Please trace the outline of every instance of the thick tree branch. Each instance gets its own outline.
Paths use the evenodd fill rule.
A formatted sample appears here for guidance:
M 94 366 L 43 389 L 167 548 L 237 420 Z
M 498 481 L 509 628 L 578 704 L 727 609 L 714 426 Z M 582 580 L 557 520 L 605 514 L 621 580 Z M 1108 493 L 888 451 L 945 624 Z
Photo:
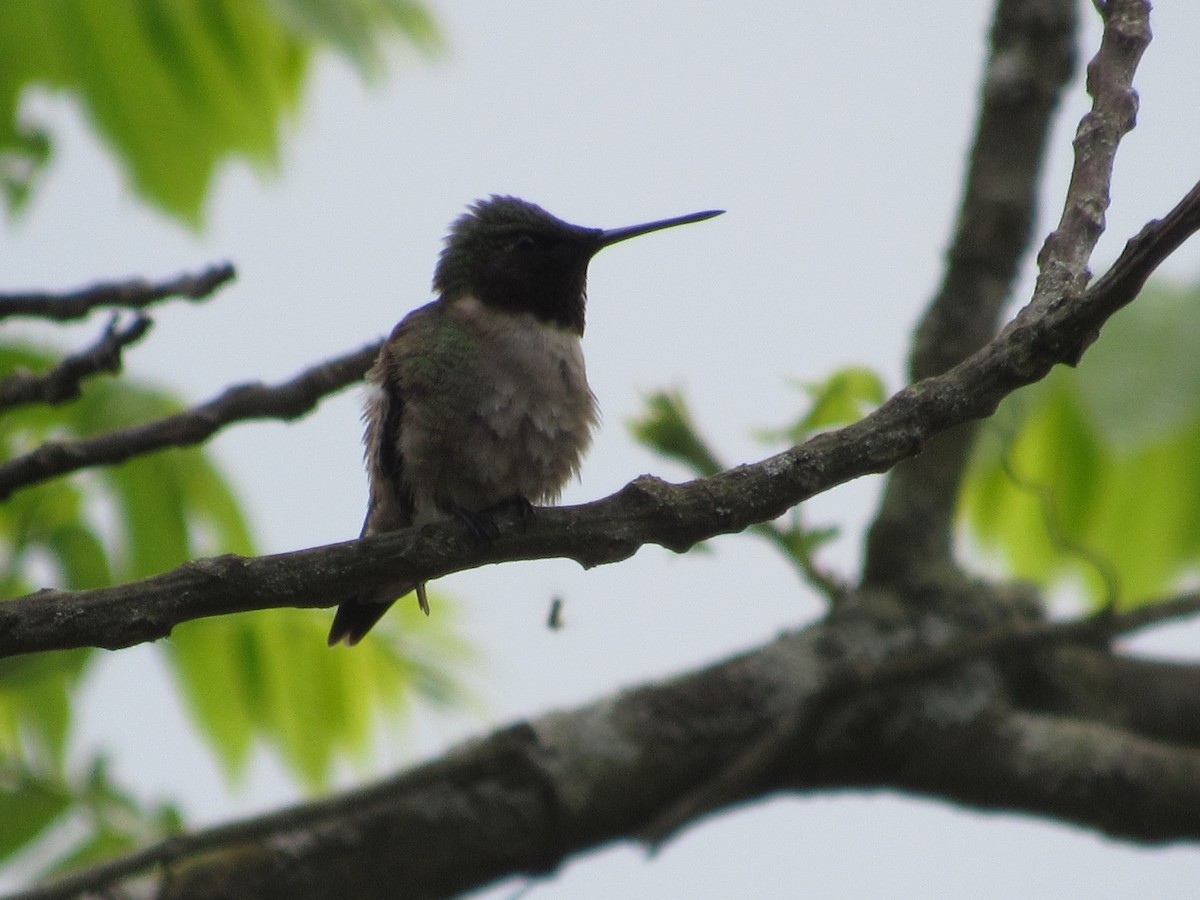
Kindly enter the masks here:
M 0 603 L 0 656 L 82 646 L 117 648 L 166 636 L 176 624 L 200 617 L 279 606 L 329 606 L 353 594 L 400 580 L 430 578 L 490 563 L 520 559 L 569 558 L 588 566 L 623 560 L 649 542 L 680 552 L 715 535 L 740 532 L 753 523 L 771 520 L 810 496 L 865 474 L 883 471 L 919 451 L 923 442 L 948 428 L 990 414 L 1007 393 L 1042 378 L 1056 362 L 1075 363 L 1111 314 L 1133 300 L 1154 268 L 1200 226 L 1200 183 L 1169 215 L 1148 225 L 1128 244 L 1112 268 L 1079 298 L 1038 298 L 985 347 L 951 371 L 905 388 L 860 422 L 819 436 L 766 460 L 675 486 L 644 476 L 609 498 L 579 507 L 544 510 L 527 530 L 511 527 L 491 546 L 482 550 L 455 524 L 434 525 L 320 548 L 253 559 L 230 556 L 200 560 L 143 581 L 91 591 L 47 591 Z M 340 361 L 347 384 L 355 367 L 370 358 L 370 348 Z M 305 402 L 312 403 L 313 390 L 298 390 Z M 217 429 L 203 419 L 192 427 Z M 248 389 L 252 398 L 269 389 Z
M 1200 840 L 1200 753 L 1145 739 L 1106 724 L 1006 709 L 961 724 L 940 722 L 936 727 L 910 729 L 903 744 L 879 749 L 882 756 L 893 750 L 898 756 L 881 764 L 895 777 L 894 787 L 933 795 L 985 810 L 1026 812 L 1078 824 L 1118 838 L 1149 844 Z
M 13 491 L 89 467 L 119 463 L 136 456 L 171 447 L 189 446 L 202 443 L 218 431 L 234 423 L 265 419 L 294 420 L 311 411 L 322 398 L 358 381 L 374 361 L 380 348 L 378 343 L 310 367 L 288 381 L 274 386 L 253 383 L 233 386 L 211 400 L 178 414 L 145 424 L 84 439 L 49 442 L 26 454 L 0 464 L 0 500 L 7 498 Z
M 118 328 L 118 317 L 114 316 L 100 338 L 91 347 L 66 357 L 52 369 L 43 373 L 17 372 L 0 381 L 0 410 L 33 403 L 60 404 L 80 397 L 83 379 L 100 372 L 117 373 L 121 370 L 123 349 L 139 341 L 151 328 L 153 321 L 139 313 L 126 327 Z
M 515 724 L 392 779 L 331 799 L 180 837 L 19 895 L 24 900 L 55 900 L 105 888 L 150 869 L 160 868 L 162 897 L 312 897 L 331 885 L 356 898 L 392 896 L 400 884 L 406 897 L 442 897 L 515 873 L 543 874 L 572 854 L 617 839 L 645 840 L 682 799 L 706 796 L 719 802 L 693 806 L 678 828 L 718 809 L 780 792 L 851 786 L 900 787 L 989 808 L 1036 811 L 1144 842 L 1200 837 L 1200 753 L 1156 744 L 1109 727 L 1009 709 L 995 700 L 996 679 L 974 677 L 965 696 L 955 684 L 926 679 L 977 658 L 1117 634 L 1171 617 L 1200 613 L 1200 594 L 1125 613 L 1065 623 L 1022 623 L 930 646 L 931 633 L 919 624 L 883 630 L 869 621 L 825 623 L 792 633 L 752 652 L 663 684 L 642 686 L 592 705 Z M 772 747 L 731 793 L 712 798 L 705 791 L 746 757 L 746 747 Z M 1121 815 L 1134 802 L 1171 811 L 1165 819 Z M 1169 774 L 1171 798 L 1161 786 L 1140 795 L 1156 768 Z M 421 853 L 388 852 L 420 844 Z
M 966 630 L 961 637 L 929 647 L 914 649 L 865 666 L 857 657 L 842 662 L 840 668 L 829 665 L 822 686 L 814 691 L 807 703 L 785 716 L 698 789 L 664 811 L 640 833 L 643 840 L 658 845 L 703 815 L 734 802 L 764 780 L 764 775 L 785 767 L 798 749 L 811 743 L 825 719 L 857 697 L 901 687 L 973 661 L 990 657 L 1022 659 L 1043 647 L 1063 648 L 1058 653 L 1084 652 L 1080 646 L 1106 644 L 1111 638 L 1156 625 L 1200 614 L 1200 592 L 1159 600 L 1118 616 L 1108 612 L 1067 622 L 1025 621 L 1018 609 L 1016 622 L 992 627 L 977 635 Z M 1075 699 L 1088 698 L 1088 715 L 1115 722 L 1123 710 L 1115 704 L 1117 688 L 1108 685 L 1108 692 L 1098 692 L 1094 683 L 1076 683 Z M 987 606 L 1003 609 L 996 588 L 968 589 Z M 1112 666 L 1118 660 L 1130 667 L 1139 664 L 1143 672 L 1154 663 L 1094 651 Z M 977 606 L 960 594 L 953 599 L 964 607 Z M 1082 708 L 1071 711 L 1082 716 Z
M 1113 655 L 1111 681 L 1114 703 L 1126 712 L 1121 726 L 1139 734 L 1156 740 L 1200 748 L 1200 667 L 1195 664 L 1135 658 Z
M 195 301 L 204 300 L 224 284 L 234 279 L 236 273 L 232 264 L 226 263 L 211 267 L 198 274 L 187 274 L 159 282 L 150 282 L 140 279 L 123 282 L 101 283 L 72 292 L 59 294 L 42 292 L 0 294 L 0 319 L 16 316 L 35 317 L 61 322 L 85 318 L 94 309 L 101 307 L 118 307 L 139 310 L 166 299 L 180 297 Z
M 1094 647 L 1072 646 L 1013 660 L 1015 671 L 1009 681 L 1015 701 L 1023 709 L 1068 717 L 1097 720 L 1151 739 L 1200 749 L 1200 664 L 1144 659 L 1115 654 Z
M 1036 184 L 1052 110 L 1068 71 L 1074 5 L 1012 1 L 999 4 L 978 133 L 954 246 L 943 286 L 918 330 L 912 361 L 914 379 L 940 372 L 966 358 L 992 334 L 1030 234 Z M 1047 239 L 1038 258 L 1041 271 L 1033 300 L 1072 297 L 1082 292 L 1088 278 L 1087 263 L 1103 228 L 1115 153 L 1121 137 L 1133 127 L 1137 101 L 1131 82 L 1149 38 L 1149 3 L 1144 0 L 1117 0 L 1106 7 L 1102 45 L 1089 65 L 1087 89 L 1093 98 L 1092 109 L 1081 119 L 1075 142 L 1075 162 L 1060 225 Z M 961 478 L 976 430 L 970 427 L 952 430 L 930 442 L 924 454 L 898 467 L 890 476 L 879 513 L 869 533 L 864 573 L 867 582 L 931 581 L 952 567 L 953 519 Z

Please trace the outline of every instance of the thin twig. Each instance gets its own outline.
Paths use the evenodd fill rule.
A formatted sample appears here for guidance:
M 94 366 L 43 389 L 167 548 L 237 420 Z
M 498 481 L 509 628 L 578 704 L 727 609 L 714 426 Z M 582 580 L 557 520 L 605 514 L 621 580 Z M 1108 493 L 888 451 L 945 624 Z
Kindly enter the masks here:
M 235 278 L 237 272 L 231 263 L 223 263 L 209 268 L 197 274 L 186 274 L 158 282 L 137 279 L 121 282 L 100 283 L 71 292 L 61 293 L 37 292 L 0 294 L 0 319 L 17 316 L 35 317 L 57 321 L 68 321 L 84 318 L 94 309 L 100 307 L 116 307 L 140 310 L 152 304 L 174 297 L 197 301 L 206 299 L 221 286 Z
M 139 313 L 123 328 L 118 328 L 119 318 L 115 313 L 102 335 L 93 345 L 80 352 L 68 356 L 50 370 L 40 373 L 19 371 L 0 381 L 0 410 L 35 403 L 57 405 L 80 397 L 83 379 L 102 372 L 117 373 L 122 369 L 122 349 L 139 341 L 151 328 L 153 320 Z
M 918 324 L 910 359 L 910 374 L 913 381 L 948 370 L 984 345 L 996 333 L 999 319 L 1034 237 L 1038 188 L 1057 107 L 1076 69 L 1077 0 L 1005 0 L 997 4 L 991 29 L 991 50 L 982 79 L 980 108 L 966 178 L 941 284 Z
M 1082 293 L 1090 275 L 1087 267 L 1091 254 L 1105 227 L 1105 214 L 1110 202 L 1110 189 L 1114 161 L 1122 137 L 1134 128 L 1139 101 L 1131 82 L 1151 36 L 1149 23 L 1150 3 L 1146 0 L 1113 0 L 1103 9 L 1104 30 L 1100 47 L 1087 68 L 1087 91 L 1093 98 L 1092 108 L 1081 118 L 1074 141 L 1075 157 L 1063 210 L 1057 229 L 1047 237 L 1038 255 L 1039 272 L 1033 301 L 1059 301 Z
M 190 446 L 201 443 L 218 431 L 234 423 L 262 419 L 294 420 L 312 410 L 320 399 L 359 380 L 377 357 L 379 347 L 377 343 L 308 368 L 287 382 L 272 386 L 256 383 L 233 386 L 211 400 L 178 414 L 141 425 L 84 439 L 49 442 L 26 454 L 0 464 L 0 500 L 7 498 L 13 491 L 89 467 L 119 463 L 136 456 L 172 447 Z

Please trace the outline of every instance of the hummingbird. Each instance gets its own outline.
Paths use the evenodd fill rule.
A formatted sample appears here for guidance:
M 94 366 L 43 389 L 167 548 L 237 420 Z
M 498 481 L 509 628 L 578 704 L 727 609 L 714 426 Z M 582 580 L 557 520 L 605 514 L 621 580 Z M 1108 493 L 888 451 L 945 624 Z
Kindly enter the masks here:
M 511 196 L 494 195 L 471 205 L 451 226 L 432 279 L 436 299 L 410 313 L 395 327 L 367 376 L 365 463 L 369 478 L 369 499 L 362 537 L 456 517 L 481 539 L 489 540 L 497 533 L 490 517 L 506 507 L 532 516 L 534 503 L 553 502 L 578 470 L 599 417 L 596 399 L 588 384 L 581 344 L 585 321 L 587 266 L 596 253 L 607 246 L 654 231 L 712 218 L 724 211 L 711 210 L 609 230 L 570 225 L 536 205 Z M 328 638 L 329 645 L 358 643 L 397 599 L 414 590 L 421 610 L 430 613 L 424 581 L 405 581 L 339 605 Z

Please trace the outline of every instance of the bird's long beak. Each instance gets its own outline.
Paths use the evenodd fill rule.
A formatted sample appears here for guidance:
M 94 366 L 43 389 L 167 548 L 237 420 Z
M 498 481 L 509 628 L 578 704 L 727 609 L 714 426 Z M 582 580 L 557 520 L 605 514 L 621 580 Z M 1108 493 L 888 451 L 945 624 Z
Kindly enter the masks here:
M 677 217 L 636 225 L 613 229 L 603 230 L 599 233 L 598 249 L 638 236 L 651 232 L 676 226 L 705 220 L 723 214 L 725 210 L 707 210 Z

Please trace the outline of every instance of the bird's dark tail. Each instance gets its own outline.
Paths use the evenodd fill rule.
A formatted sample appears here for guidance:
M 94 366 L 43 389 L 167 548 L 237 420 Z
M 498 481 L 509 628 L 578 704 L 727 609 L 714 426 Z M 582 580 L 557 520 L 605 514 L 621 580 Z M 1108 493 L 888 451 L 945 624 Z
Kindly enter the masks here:
M 332 647 L 340 643 L 350 646 L 356 645 L 383 616 L 394 603 L 394 599 L 385 601 L 356 599 L 344 602 L 338 606 L 328 637 L 328 645 Z M 420 608 L 428 616 L 430 611 L 424 582 L 419 582 L 415 587 Z M 395 597 L 408 593 L 407 588 L 396 591 L 389 591 L 390 596 Z

